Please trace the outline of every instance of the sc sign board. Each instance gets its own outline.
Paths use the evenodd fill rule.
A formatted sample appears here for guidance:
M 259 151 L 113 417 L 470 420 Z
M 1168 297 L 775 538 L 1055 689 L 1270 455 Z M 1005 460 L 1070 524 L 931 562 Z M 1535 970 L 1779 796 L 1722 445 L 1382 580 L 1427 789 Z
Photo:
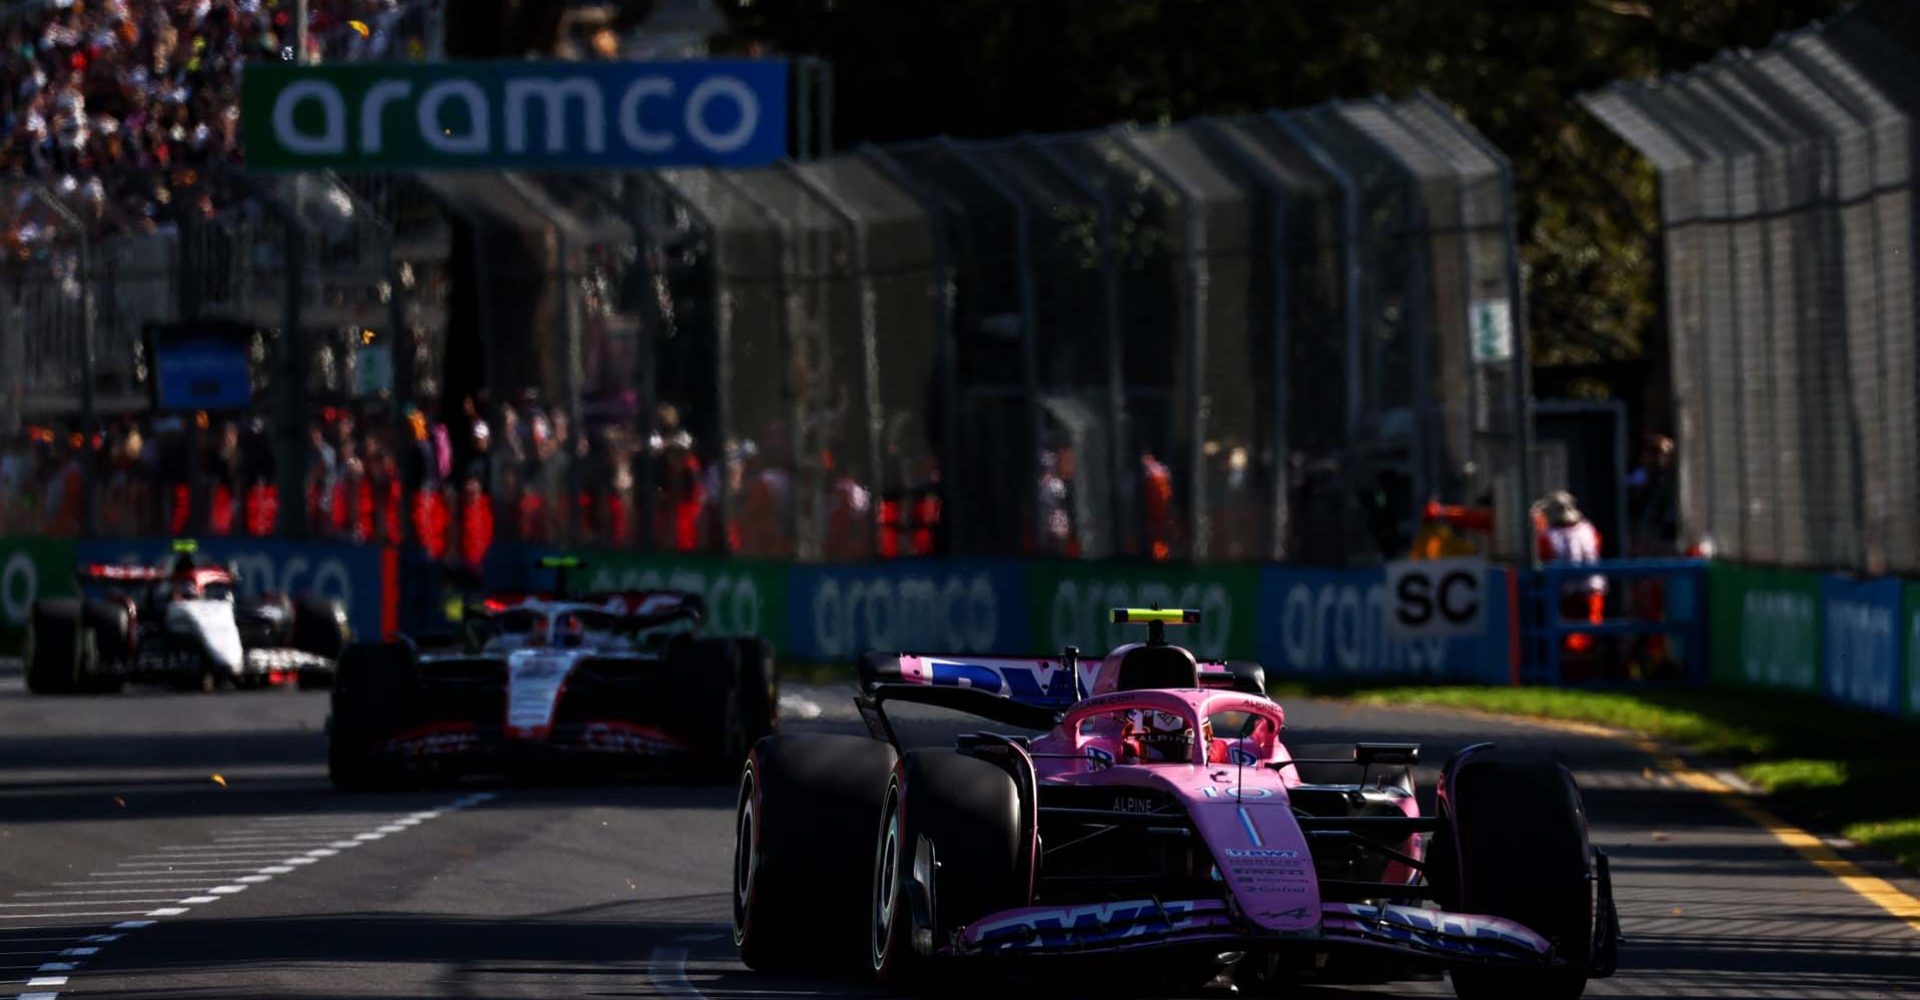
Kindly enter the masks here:
M 787 143 L 787 64 L 774 59 L 659 62 L 528 62 L 297 64 L 261 63 L 245 68 L 241 119 L 248 168 L 262 171 L 522 169 L 536 171 L 761 166 L 783 158 Z
M 1486 628 L 1487 564 L 1482 558 L 1392 562 L 1386 565 L 1387 600 L 1384 606 L 1387 635 L 1404 639 L 1444 638 L 1481 635 Z

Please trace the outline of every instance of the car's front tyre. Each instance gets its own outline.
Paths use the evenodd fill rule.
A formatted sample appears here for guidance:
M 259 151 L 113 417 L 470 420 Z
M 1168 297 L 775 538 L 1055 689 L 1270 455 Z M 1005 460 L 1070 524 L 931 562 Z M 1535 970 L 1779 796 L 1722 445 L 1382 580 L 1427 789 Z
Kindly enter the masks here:
M 995 764 L 948 749 L 924 749 L 905 754 L 889 782 L 874 847 L 869 953 L 875 978 L 888 985 L 920 990 L 933 986 L 931 950 L 940 947 L 953 930 L 995 912 L 1024 905 L 1028 898 L 1019 878 L 1021 800 L 1013 777 Z
M 1592 852 L 1579 793 L 1569 772 L 1555 761 L 1479 754 L 1469 756 L 1452 772 L 1445 809 L 1446 822 L 1431 854 L 1430 869 L 1448 909 L 1508 918 L 1552 941 L 1558 965 L 1547 969 L 1490 966 L 1458 967 L 1450 972 L 1455 994 L 1463 1000 L 1575 1000 L 1583 994 L 1589 974 L 1595 907 Z
M 341 655 L 330 709 L 328 768 L 331 783 L 338 792 L 356 792 L 378 790 L 400 784 L 401 774 L 375 752 L 379 742 L 397 734 L 408 718 L 417 696 L 416 664 L 412 649 L 398 642 L 349 646 Z
M 881 800 L 898 756 L 890 745 L 867 737 L 832 734 L 778 734 L 756 742 L 739 774 L 732 887 L 733 936 L 743 964 L 758 971 L 850 971 L 864 965 L 867 883 L 872 862 L 871 838 L 880 818 Z

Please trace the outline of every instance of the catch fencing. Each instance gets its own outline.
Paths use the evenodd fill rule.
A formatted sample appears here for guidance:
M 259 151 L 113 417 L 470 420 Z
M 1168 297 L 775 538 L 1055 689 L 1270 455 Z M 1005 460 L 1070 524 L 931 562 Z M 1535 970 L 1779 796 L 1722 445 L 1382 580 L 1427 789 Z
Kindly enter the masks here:
M 1920 103 L 1920 15 L 1907 3 L 1867 3 L 1755 52 L 1730 53 L 1692 72 L 1657 82 L 1623 83 L 1582 98 L 1589 110 L 1654 162 L 1660 172 L 1671 361 L 1677 414 L 1682 532 L 1711 540 L 1718 555 L 1742 562 L 1875 573 L 1920 572 L 1920 436 L 1916 436 L 1916 259 L 1913 130 Z
M 550 176 L 503 173 L 274 177 L 222 174 L 110 180 L 106 198 L 75 201 L 58 180 L 12 187 L 11 211 L 48 217 L 0 266 L 6 409 L 17 489 L 6 528 L 59 535 L 266 534 L 423 545 L 436 559 L 480 565 L 494 540 L 829 561 L 924 555 L 1105 557 L 1362 565 L 1405 554 L 1426 500 L 1496 508 L 1495 556 L 1525 560 L 1530 536 L 1526 357 L 1511 172 L 1504 158 L 1433 96 L 989 142 L 940 140 L 860 149 L 759 169 Z M 151 414 L 141 333 L 151 323 L 221 321 L 254 328 L 255 406 L 226 414 Z M 87 212 L 127 189 L 166 199 L 164 223 L 87 224 Z M 445 398 L 445 378 L 468 365 L 488 389 L 471 413 Z M 475 298 L 455 299 L 456 268 L 472 260 Z

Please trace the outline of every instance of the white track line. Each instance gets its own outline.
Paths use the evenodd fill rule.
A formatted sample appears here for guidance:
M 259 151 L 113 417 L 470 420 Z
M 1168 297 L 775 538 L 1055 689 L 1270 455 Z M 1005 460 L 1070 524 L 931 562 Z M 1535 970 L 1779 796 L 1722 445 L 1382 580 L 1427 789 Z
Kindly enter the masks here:
M 190 870 L 218 867 L 235 868 L 235 861 L 223 859 L 221 860 L 165 862 L 133 861 L 117 863 L 115 867 L 136 868 L 164 868 Z
M 162 918 L 184 915 L 193 907 L 210 904 L 347 850 L 403 832 L 426 821 L 490 801 L 496 792 L 468 795 L 435 809 L 403 814 L 373 814 L 356 823 L 346 816 L 330 815 L 323 824 L 302 816 L 267 817 L 250 827 L 215 833 L 212 845 L 164 845 L 116 864 L 116 871 L 89 873 L 90 882 L 54 882 L 57 886 L 114 886 L 118 887 L 14 893 L 19 898 L 69 896 L 124 896 L 128 893 L 198 892 L 180 899 L 87 899 L 68 902 L 45 898 L 23 903 L 0 903 L 0 920 L 31 919 L 65 920 L 98 917 L 143 917 L 112 924 L 113 931 L 149 928 Z M 29 969 L 39 973 L 68 973 L 98 954 L 100 945 L 118 940 L 122 934 L 95 934 L 82 937 L 8 938 L 0 929 L 0 947 L 31 943 L 87 942 L 92 946 L 0 953 L 12 957 L 54 956 L 38 965 L 0 966 L 0 970 Z M 106 905 L 148 904 L 165 901 L 174 904 L 149 910 L 72 913 L 9 913 L 4 910 Z M 29 991 L 67 986 L 67 975 L 38 975 L 24 981 Z M 680 950 L 676 995 L 700 997 L 684 980 L 684 950 Z M 59 1000 L 59 992 L 22 992 L 13 1000 Z M 298 830 L 267 828 L 269 823 L 302 824 Z
M 230 846 L 199 845 L 201 846 L 156 846 L 155 851 L 164 854 L 208 854 L 216 850 L 222 854 L 231 854 L 239 849 Z M 286 846 L 293 848 L 316 845 L 333 836 L 327 834 L 326 837 L 302 837 L 296 841 L 286 841 Z M 259 852 L 267 852 L 267 846 L 261 845 Z M 275 850 L 287 850 L 281 846 L 275 846 Z
M 221 881 L 216 877 L 166 877 L 164 878 L 149 878 L 129 879 L 121 881 L 109 881 L 102 879 L 96 879 L 85 881 L 63 881 L 47 883 L 54 886 L 99 886 L 103 885 L 126 886 L 200 884 Z
M 129 890 L 122 889 L 101 889 L 99 890 L 68 890 L 21 892 L 15 893 L 15 897 L 95 896 L 123 894 Z M 7 904 L 11 905 L 32 905 L 30 904 Z M 157 889 L 145 891 L 166 891 Z
M 78 913 L 18 913 L 0 914 L 0 920 L 45 919 L 54 919 L 61 920 L 100 917 L 109 917 L 142 915 L 143 911 L 129 911 L 98 912 Z
M 228 867 L 201 869 L 197 870 L 166 868 L 139 869 L 120 872 L 90 872 L 89 876 L 106 877 L 113 877 L 137 875 L 170 875 L 215 876 L 227 873 L 250 873 L 256 868 L 245 866 L 226 866 Z
M 648 963 L 648 975 L 661 996 L 706 999 L 704 995 L 692 985 L 686 976 L 685 964 L 687 956 L 687 949 L 678 947 L 660 947 L 652 950 Z

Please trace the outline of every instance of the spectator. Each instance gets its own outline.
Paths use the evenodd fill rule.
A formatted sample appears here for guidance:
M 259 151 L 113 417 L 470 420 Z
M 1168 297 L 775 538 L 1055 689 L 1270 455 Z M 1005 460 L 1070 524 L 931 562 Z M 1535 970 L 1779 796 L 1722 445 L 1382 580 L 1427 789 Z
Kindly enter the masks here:
M 1538 555 L 1542 562 L 1581 565 L 1599 563 L 1601 556 L 1601 537 L 1598 531 L 1577 508 L 1574 497 L 1565 491 L 1556 491 L 1543 498 L 1534 506 L 1538 535 Z M 1597 625 L 1603 621 L 1607 582 L 1605 576 L 1596 573 L 1568 579 L 1563 586 L 1561 596 L 1561 620 L 1584 621 Z M 1592 648 L 1592 636 L 1575 634 L 1567 637 L 1568 652 L 1583 653 Z
M 1630 473 L 1627 481 L 1629 513 L 1633 525 L 1630 543 L 1633 556 L 1673 555 L 1678 547 L 1677 484 L 1674 468 L 1675 445 L 1671 438 L 1655 434 L 1648 437 L 1641 454 L 1641 464 Z

